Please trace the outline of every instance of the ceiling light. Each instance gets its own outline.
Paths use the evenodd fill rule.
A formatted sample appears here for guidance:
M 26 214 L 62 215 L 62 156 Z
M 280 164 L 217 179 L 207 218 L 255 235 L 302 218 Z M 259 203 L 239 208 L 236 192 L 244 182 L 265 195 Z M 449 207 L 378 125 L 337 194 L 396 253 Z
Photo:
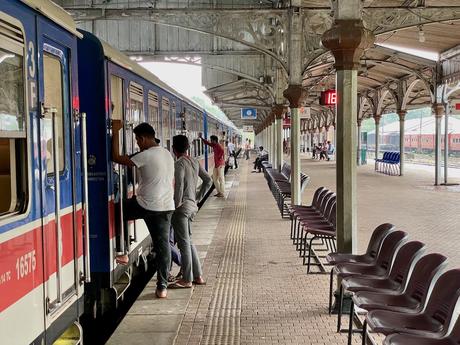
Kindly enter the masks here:
M 419 26 L 419 28 L 418 39 L 420 43 L 424 43 L 426 40 L 425 35 L 423 30 L 423 26 Z

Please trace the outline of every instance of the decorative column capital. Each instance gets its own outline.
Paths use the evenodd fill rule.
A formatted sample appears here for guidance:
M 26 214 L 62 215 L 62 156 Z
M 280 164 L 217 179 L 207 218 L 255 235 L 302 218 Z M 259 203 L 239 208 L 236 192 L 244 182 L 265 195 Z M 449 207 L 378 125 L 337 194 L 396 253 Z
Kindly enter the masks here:
M 307 91 L 300 85 L 296 85 L 290 84 L 286 90 L 284 90 L 283 95 L 288 100 L 290 104 L 290 108 L 300 108 L 302 104 L 307 97 Z
M 365 28 L 361 19 L 337 19 L 334 23 L 331 29 L 327 30 L 322 37 L 322 44 L 328 49 L 330 49 L 335 58 L 335 66 L 337 70 L 357 70 L 359 66 L 359 62 L 364 50 L 368 48 L 374 43 L 375 39 L 374 34 Z
M 283 105 L 279 104 L 275 104 L 272 109 L 272 113 L 274 114 L 276 120 L 277 119 L 283 119 L 284 117 L 284 115 L 287 111 L 287 107 Z
M 405 110 L 399 110 L 397 113 L 399 117 L 400 122 L 401 121 L 404 121 L 407 114 L 407 111 Z
M 442 117 L 444 115 L 445 109 L 444 104 L 440 103 L 434 103 L 432 106 L 432 108 L 434 112 L 435 117 Z
M 378 125 L 380 122 L 380 120 L 382 116 L 381 114 L 375 114 L 373 117 L 376 125 Z
M 362 123 L 363 119 L 361 118 L 357 118 L 357 126 L 360 127 Z

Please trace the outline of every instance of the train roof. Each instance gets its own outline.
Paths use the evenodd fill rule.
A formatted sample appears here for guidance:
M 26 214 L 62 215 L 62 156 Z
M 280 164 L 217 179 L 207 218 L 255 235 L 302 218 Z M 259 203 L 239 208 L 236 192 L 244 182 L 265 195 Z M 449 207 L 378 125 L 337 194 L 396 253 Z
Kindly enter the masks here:
M 53 2 L 48 0 L 20 0 L 24 3 L 50 19 L 57 24 L 78 37 L 82 37 L 81 33 L 77 31 L 76 25 L 71 15 L 62 8 Z
M 108 59 L 119 65 L 132 71 L 143 78 L 159 86 L 170 93 L 174 95 L 183 101 L 187 102 L 193 106 L 201 111 L 206 111 L 201 106 L 192 100 L 178 92 L 176 90 L 160 79 L 154 74 L 143 67 L 137 63 L 133 61 L 127 56 L 116 49 L 110 45 L 106 42 L 98 38 L 101 43 L 103 48 L 104 54 Z M 224 121 L 216 116 L 207 112 L 207 115 L 211 117 L 217 121 L 222 123 L 228 126 L 235 128 L 233 124 L 229 121 Z

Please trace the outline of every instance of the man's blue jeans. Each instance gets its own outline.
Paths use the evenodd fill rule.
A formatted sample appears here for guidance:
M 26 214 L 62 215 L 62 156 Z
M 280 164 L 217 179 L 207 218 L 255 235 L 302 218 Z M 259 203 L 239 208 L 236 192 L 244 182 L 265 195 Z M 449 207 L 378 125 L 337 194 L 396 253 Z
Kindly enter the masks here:
M 168 284 L 168 277 L 171 259 L 171 253 L 169 241 L 169 233 L 171 225 L 171 218 L 174 211 L 153 211 L 144 209 L 138 204 L 136 199 L 134 197 L 125 201 L 124 215 L 126 220 L 144 219 L 152 239 L 154 250 L 156 254 L 157 280 L 157 289 L 166 289 Z

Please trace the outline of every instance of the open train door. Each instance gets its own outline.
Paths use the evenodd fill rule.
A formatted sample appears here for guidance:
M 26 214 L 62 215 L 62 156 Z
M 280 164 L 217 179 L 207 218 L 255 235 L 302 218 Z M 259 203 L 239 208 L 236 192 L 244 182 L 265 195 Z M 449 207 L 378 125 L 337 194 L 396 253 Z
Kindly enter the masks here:
M 43 206 L 42 210 L 44 253 L 44 280 L 46 337 L 48 343 L 66 330 L 79 315 L 79 294 L 81 269 L 78 261 L 82 254 L 80 243 L 82 231 L 81 202 L 81 183 L 80 166 L 76 169 L 76 159 L 80 154 L 75 144 L 75 120 L 72 113 L 71 74 L 70 53 L 74 37 L 39 19 L 38 24 L 38 42 L 40 83 L 39 88 L 40 114 L 39 125 L 40 131 L 41 165 L 40 174 Z

